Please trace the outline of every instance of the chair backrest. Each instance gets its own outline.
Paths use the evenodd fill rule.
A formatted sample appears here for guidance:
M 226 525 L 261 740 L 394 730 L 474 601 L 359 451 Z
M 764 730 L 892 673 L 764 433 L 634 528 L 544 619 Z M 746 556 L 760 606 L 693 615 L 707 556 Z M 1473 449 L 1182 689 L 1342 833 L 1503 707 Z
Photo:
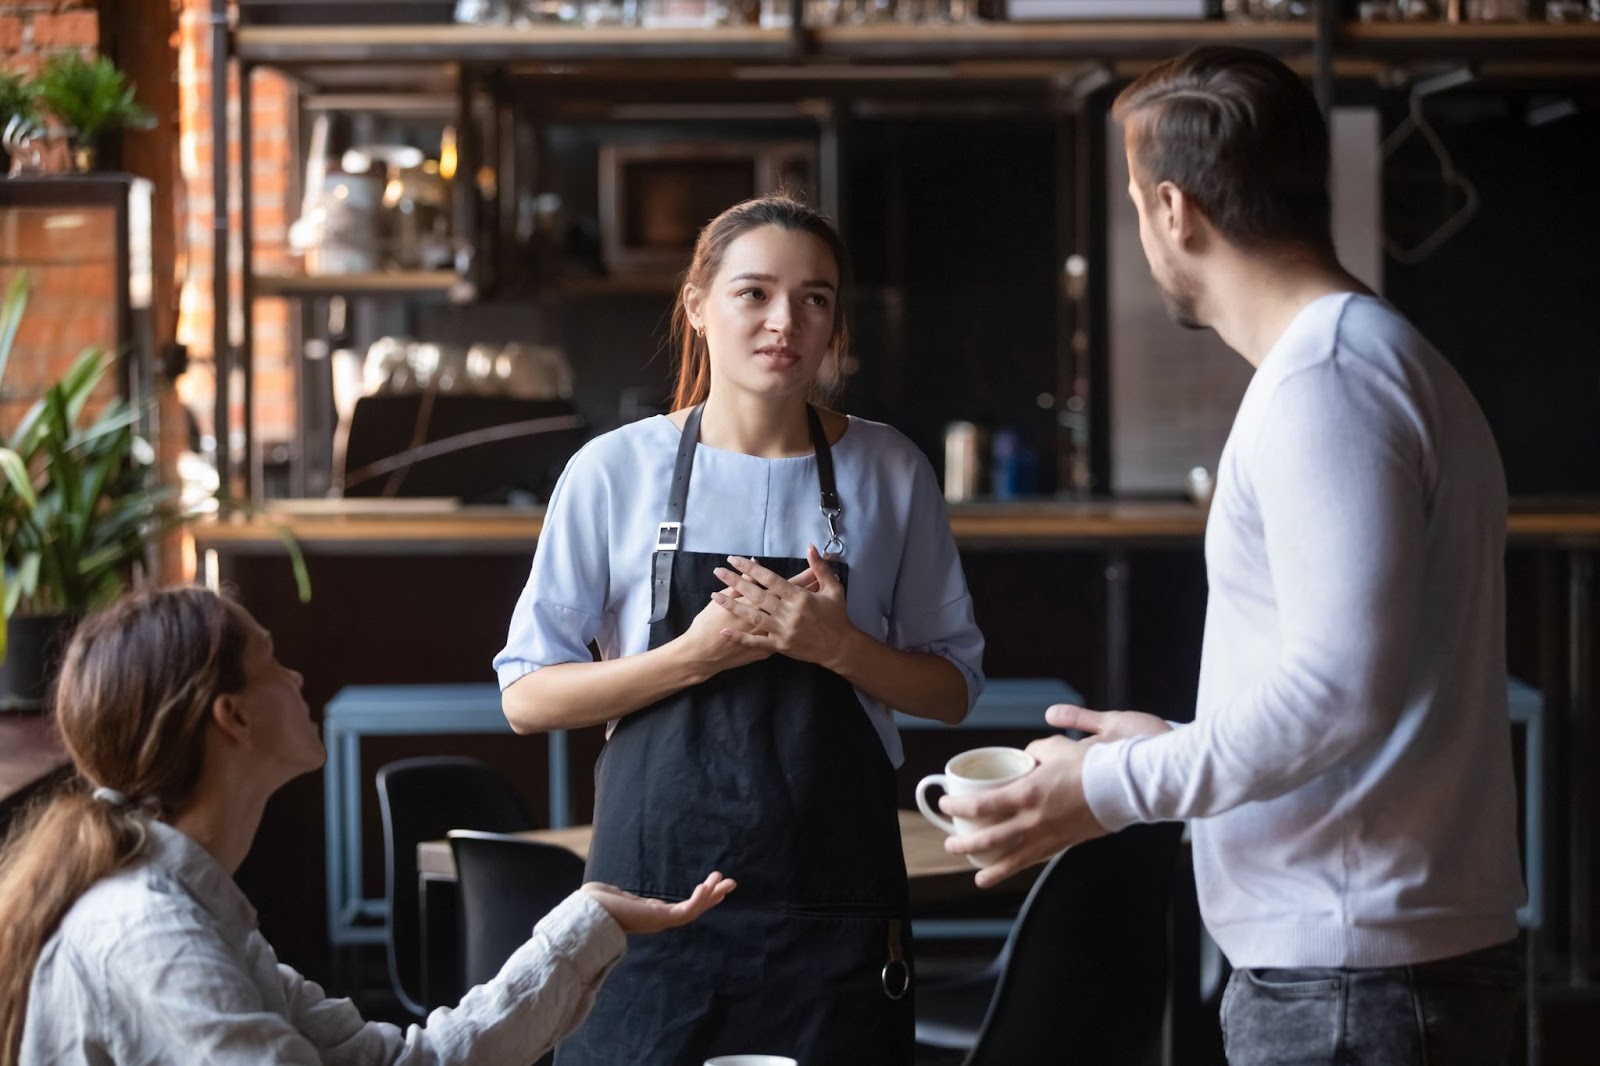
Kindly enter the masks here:
M 529 939 L 534 925 L 583 883 L 585 861 L 563 848 L 504 834 L 457 829 L 449 833 L 460 894 L 462 926 L 464 931 L 466 983 L 472 987 L 494 978 L 511 954 Z
M 384 835 L 387 901 L 389 908 L 387 937 L 389 978 L 402 1004 L 420 1018 L 435 1004 L 424 1004 L 421 977 L 421 950 L 416 849 L 421 841 L 445 838 L 449 830 L 470 828 L 509 833 L 533 827 L 514 791 L 502 777 L 480 760 L 462 757 L 424 757 L 389 762 L 376 773 Z
M 976 1044 L 965 1066 L 1027 1066 L 1038 1063 L 1133 1066 L 1159 1062 L 1168 985 L 1168 914 L 1181 823 L 1137 826 L 1072 848 L 1051 861 L 1034 885 L 1003 948 L 1001 975 Z

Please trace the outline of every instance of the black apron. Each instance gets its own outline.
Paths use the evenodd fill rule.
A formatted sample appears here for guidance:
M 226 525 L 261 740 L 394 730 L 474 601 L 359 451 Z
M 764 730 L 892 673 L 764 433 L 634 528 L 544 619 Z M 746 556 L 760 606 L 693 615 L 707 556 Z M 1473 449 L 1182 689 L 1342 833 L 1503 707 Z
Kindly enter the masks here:
M 914 1046 L 907 885 L 898 825 L 894 769 L 850 683 L 821 667 L 775 654 L 664 698 L 618 721 L 598 763 L 595 828 L 586 876 L 653 898 L 682 899 L 713 869 L 739 881 L 729 899 L 685 928 L 629 939 L 628 952 L 602 986 L 585 1024 L 556 1052 L 559 1066 L 698 1066 L 715 1054 L 762 1053 L 792 1056 L 803 1066 L 851 1063 L 910 1066 Z M 723 584 L 713 573 L 731 554 L 758 555 L 746 544 L 715 553 L 678 551 L 701 415 L 697 406 L 686 420 L 653 565 L 651 649 L 682 634 Z M 827 438 L 815 411 L 807 408 L 831 550 L 843 551 L 834 523 L 840 514 Z M 807 560 L 760 557 L 760 563 L 788 578 L 806 569 Z M 847 582 L 845 566 L 834 562 L 835 574 Z

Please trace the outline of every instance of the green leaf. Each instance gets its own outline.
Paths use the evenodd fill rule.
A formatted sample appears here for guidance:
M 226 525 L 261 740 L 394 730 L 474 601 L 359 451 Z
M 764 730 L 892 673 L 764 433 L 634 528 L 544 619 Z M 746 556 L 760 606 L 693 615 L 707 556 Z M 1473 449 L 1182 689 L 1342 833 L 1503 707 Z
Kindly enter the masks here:
M 67 415 L 64 393 L 57 387 L 52 387 L 46 394 L 45 399 L 48 421 L 53 432 L 45 437 L 43 443 L 49 457 L 48 475 L 51 480 L 60 485 L 65 500 L 72 501 L 77 498 L 80 475 L 79 468 L 66 448 L 71 434 L 71 423 Z
M 3 301 L 0 305 L 0 381 L 4 380 L 4 375 L 27 302 L 31 276 L 25 271 L 19 271 L 8 287 Z
M 119 409 L 109 406 L 101 419 L 87 431 L 73 437 L 68 446 L 70 450 L 90 456 L 110 450 L 125 452 L 131 451 L 133 436 L 133 428 L 139 420 L 139 413 L 130 409 Z
M 7 583 L 3 603 L 5 617 L 9 619 L 15 612 L 22 593 L 22 587 L 19 582 L 12 580 Z
M 13 433 L 9 446 L 26 460 L 30 460 L 37 450 L 40 431 L 39 425 L 45 411 L 45 406 L 42 398 L 31 406 L 19 422 L 17 428 Z
M 85 406 L 102 379 L 115 363 L 114 357 L 97 347 L 90 346 L 81 351 L 58 383 L 63 393 L 70 422 L 76 424 Z
M 60 119 L 80 141 L 93 139 L 101 133 L 121 128 L 146 128 L 154 123 L 151 116 L 138 105 L 122 73 L 105 56 L 89 60 L 74 51 L 53 55 L 44 64 L 38 78 L 39 96 L 44 105 Z
M 111 399 L 87 422 L 84 413 L 117 361 L 115 355 L 93 348 L 84 350 L 30 408 L 11 436 L 10 448 L 0 448 L 0 554 L 5 573 L 0 585 L 0 601 L 8 615 L 18 610 L 82 613 L 116 597 L 135 563 L 147 557 L 150 541 L 178 523 L 177 489 L 159 484 L 154 468 L 130 460 L 141 414 L 122 399 Z M 27 292 L 25 283 L 13 281 L 0 305 L 0 356 L 12 346 Z
M 37 587 L 40 574 L 41 558 L 40 553 L 34 552 L 27 555 L 20 561 L 12 581 L 8 584 L 5 606 L 5 612 L 8 618 L 15 612 L 18 601 L 25 597 L 31 599 Z
M 288 526 L 280 523 L 274 523 L 274 527 L 289 556 L 296 584 L 299 603 L 310 604 L 312 594 L 307 566 L 298 540 Z
M 0 448 L 0 468 L 3 472 L 7 482 L 11 487 L 26 503 L 30 509 L 36 507 L 38 502 L 26 465 L 17 453 L 7 448 Z

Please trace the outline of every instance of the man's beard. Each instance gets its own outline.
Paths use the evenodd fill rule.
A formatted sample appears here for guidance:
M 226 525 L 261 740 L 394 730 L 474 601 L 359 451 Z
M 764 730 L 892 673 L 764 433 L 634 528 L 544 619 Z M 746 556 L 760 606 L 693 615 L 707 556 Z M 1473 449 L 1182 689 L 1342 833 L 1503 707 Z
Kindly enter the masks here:
M 1156 278 L 1157 286 L 1170 317 L 1182 328 L 1190 330 L 1202 330 L 1210 328 L 1198 318 L 1194 297 L 1180 276 L 1175 279 L 1172 287 Z

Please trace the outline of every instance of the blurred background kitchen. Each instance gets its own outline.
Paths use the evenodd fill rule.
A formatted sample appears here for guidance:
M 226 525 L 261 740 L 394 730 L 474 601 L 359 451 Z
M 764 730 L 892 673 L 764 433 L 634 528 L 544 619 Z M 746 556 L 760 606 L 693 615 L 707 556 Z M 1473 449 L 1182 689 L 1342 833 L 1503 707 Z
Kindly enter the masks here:
M 1346 265 L 1410 316 L 1461 371 L 1493 425 L 1515 499 L 1508 563 L 1511 669 L 1534 696 L 1540 730 L 1517 730 L 1527 859 L 1536 864 L 1534 1021 L 1520 1047 L 1526 1061 L 1586 1063 L 1600 1040 L 1596 981 L 1594 575 L 1600 505 L 1600 0 L 100 0 L 0 0 L 0 67 L 27 80 L 62 53 L 104 57 L 123 70 L 154 127 L 85 139 L 47 119 L 5 126 L 11 178 L 0 182 L 0 278 L 35 271 L 33 309 L 5 382 L 4 433 L 81 343 L 119 347 L 121 373 L 105 386 L 146 410 L 162 474 L 202 516 L 161 547 L 165 574 L 230 583 L 304 676 L 314 714 L 352 686 L 484 684 L 537 539 L 540 510 L 567 459 L 589 436 L 666 409 L 670 299 L 700 225 L 735 201 L 782 187 L 821 205 L 839 221 L 854 258 L 851 358 L 843 366 L 839 407 L 899 427 L 924 449 L 942 478 L 996 679 L 1059 678 L 1095 705 L 1191 716 L 1205 593 L 1200 539 L 1217 459 L 1250 369 L 1213 336 L 1172 326 L 1147 275 L 1110 99 L 1147 65 L 1199 42 L 1237 41 L 1280 53 L 1310 78 L 1332 119 L 1336 238 Z M 357 851 L 334 858 L 327 778 L 296 781 L 275 802 L 241 877 L 284 958 L 371 1002 L 386 988 L 381 909 L 335 914 L 333 864 L 376 898 L 386 877 L 372 771 L 394 758 L 447 751 L 477 755 L 513 779 L 536 819 L 554 820 L 548 738 L 455 733 L 443 713 L 423 735 L 369 735 L 355 747 Z M 588 821 L 598 729 L 564 737 L 571 821 Z M 1165 1042 L 1169 1062 L 1216 1061 L 1203 1023 L 1176 1011 Z M 908 783 L 972 743 L 972 735 L 908 737 Z M 960 913 L 1003 922 L 1020 901 L 1003 895 Z

